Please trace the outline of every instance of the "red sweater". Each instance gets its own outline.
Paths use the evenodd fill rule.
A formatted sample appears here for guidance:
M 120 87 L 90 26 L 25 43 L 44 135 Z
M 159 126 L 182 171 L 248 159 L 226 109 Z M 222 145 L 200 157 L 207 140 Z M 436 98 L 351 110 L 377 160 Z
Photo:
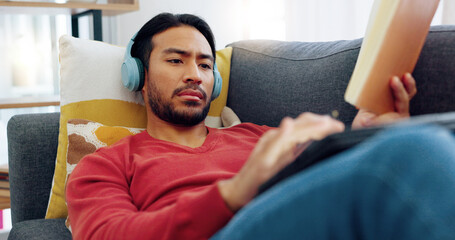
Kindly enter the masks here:
M 153 138 L 145 131 L 137 135 L 125 138 L 112 146 L 100 149 L 95 153 L 87 156 L 82 159 L 71 175 L 67 185 L 66 198 L 74 239 L 207 239 L 224 226 L 234 214 L 227 207 L 218 190 L 217 181 L 233 177 L 241 168 L 261 135 L 270 128 L 247 123 L 224 129 L 208 128 L 209 132 L 203 146 L 196 148 L 192 148 Z

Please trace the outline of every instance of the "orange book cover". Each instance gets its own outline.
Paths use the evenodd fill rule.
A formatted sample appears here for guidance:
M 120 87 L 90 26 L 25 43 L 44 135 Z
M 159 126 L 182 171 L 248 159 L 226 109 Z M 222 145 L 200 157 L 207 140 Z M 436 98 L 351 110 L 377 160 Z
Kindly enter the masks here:
M 394 106 L 392 93 L 389 85 L 390 77 L 395 76 L 401 77 L 407 72 L 412 72 L 416 64 L 430 27 L 431 22 L 438 6 L 440 0 L 375 0 L 369 19 L 367 30 L 365 35 L 354 71 L 347 88 L 345 95 L 345 100 L 358 108 L 365 109 L 379 114 L 394 111 Z

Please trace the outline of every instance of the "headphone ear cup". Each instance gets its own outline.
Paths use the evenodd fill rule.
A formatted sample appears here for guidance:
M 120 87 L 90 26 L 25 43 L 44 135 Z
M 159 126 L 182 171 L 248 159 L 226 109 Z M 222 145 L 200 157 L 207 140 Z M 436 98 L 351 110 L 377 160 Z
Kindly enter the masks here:
M 141 60 L 137 58 L 133 58 L 136 62 L 137 70 L 139 74 L 139 82 L 138 89 L 135 91 L 141 91 L 144 85 L 145 81 L 144 76 L 145 78 L 145 73 L 142 61 Z
M 214 77 L 214 82 L 212 94 L 211 100 L 213 100 L 217 98 L 220 95 L 222 87 L 222 79 L 221 75 L 218 70 L 216 63 L 214 65 L 214 71 L 213 69 Z
M 142 62 L 138 59 L 136 58 L 130 57 L 124 60 L 121 68 L 122 76 L 122 81 L 124 86 L 131 91 L 137 91 L 141 90 L 144 84 L 144 70 Z

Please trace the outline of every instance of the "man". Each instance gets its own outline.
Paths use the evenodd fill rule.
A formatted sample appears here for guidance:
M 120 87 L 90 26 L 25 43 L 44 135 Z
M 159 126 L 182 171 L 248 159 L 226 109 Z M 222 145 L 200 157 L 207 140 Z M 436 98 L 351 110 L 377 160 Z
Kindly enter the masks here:
M 330 190 L 334 185 L 323 184 L 319 187 L 311 181 L 328 181 L 340 183 L 338 190 L 350 190 L 343 181 L 348 178 L 352 182 L 360 171 L 355 166 L 363 164 L 363 155 L 356 152 L 342 157 L 349 160 L 329 161 L 315 171 L 302 172 L 297 178 L 305 179 L 297 183 L 290 181 L 253 201 L 259 186 L 292 161 L 302 152 L 309 141 L 323 138 L 332 133 L 343 131 L 343 124 L 326 116 L 304 113 L 295 119 L 285 118 L 277 129 L 246 123 L 222 130 L 205 127 L 204 122 L 211 100 L 214 78 L 215 47 L 213 36 L 209 27 L 204 21 L 192 15 L 159 14 L 144 25 L 138 33 L 131 51 L 133 57 L 138 57 L 144 65 L 144 84 L 141 90 L 146 106 L 148 121 L 146 131 L 134 136 L 125 138 L 113 146 L 102 149 L 82 159 L 68 181 L 67 194 L 68 208 L 74 239 L 207 239 L 218 232 L 215 238 L 223 239 L 278 238 L 286 233 L 302 234 L 310 239 L 316 236 L 327 239 L 333 237 L 318 235 L 311 231 L 326 232 L 336 228 L 335 236 L 369 237 L 378 236 L 370 219 L 407 220 L 392 213 L 401 213 L 402 205 L 390 200 L 393 211 L 389 216 L 379 216 L 363 219 L 361 210 L 369 203 L 374 204 L 378 200 L 392 195 L 381 188 L 377 191 L 369 192 L 362 188 L 359 194 L 349 193 L 348 203 L 353 199 L 358 200 L 360 206 L 345 206 L 338 209 L 343 218 L 329 216 L 330 203 L 318 205 L 324 198 L 312 199 L 324 195 L 306 192 L 305 187 L 312 186 L 315 191 L 336 193 L 335 197 L 343 199 L 343 194 Z M 415 81 L 409 73 L 401 79 L 393 77 L 390 85 L 395 98 L 396 112 L 377 116 L 361 109 L 353 122 L 354 127 L 367 126 L 409 117 L 409 101 L 416 93 Z M 316 207 L 319 215 L 306 225 L 288 228 L 300 220 L 297 216 L 304 217 Z M 415 228 L 427 230 L 425 223 L 407 228 L 413 233 Z M 302 209 L 295 211 L 289 208 L 301 201 Z M 281 204 L 277 200 L 282 198 L 295 201 Z M 374 158 L 375 153 L 366 152 L 364 158 Z M 344 229 L 342 224 L 332 225 L 338 221 L 351 224 Z M 303 191 L 294 198 L 287 198 L 298 193 L 294 187 Z M 400 154 L 390 150 L 393 160 Z M 388 148 L 387 144 L 370 150 Z M 427 135 L 411 136 L 417 140 Z M 440 155 L 447 156 L 443 150 L 438 149 Z M 361 186 L 371 187 L 378 184 L 372 183 Z M 338 173 L 345 173 L 344 178 L 340 178 Z M 326 216 L 326 221 L 321 221 L 321 216 Z M 354 219 L 350 222 L 339 219 Z M 358 223 L 353 230 L 353 222 Z M 278 213 L 289 213 L 283 216 Z

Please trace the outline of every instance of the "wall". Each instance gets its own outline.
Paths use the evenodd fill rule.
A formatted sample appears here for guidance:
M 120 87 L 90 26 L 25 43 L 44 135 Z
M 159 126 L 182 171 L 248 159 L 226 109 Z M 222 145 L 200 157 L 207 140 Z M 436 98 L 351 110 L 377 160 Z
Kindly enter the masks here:
M 445 24 L 450 24 L 454 25 L 455 23 L 455 0 L 444 0 L 441 5 L 443 5 L 443 10 L 442 23 Z
M 203 18 L 209 23 L 216 38 L 217 49 L 223 48 L 227 44 L 237 40 L 242 39 L 241 19 L 232 17 L 242 3 L 242 0 L 219 0 L 215 1 L 205 0 L 174 0 L 170 1 L 148 0 L 139 0 L 140 7 L 140 11 L 121 15 L 117 17 L 117 27 L 118 44 L 122 45 L 126 45 L 130 39 L 140 28 L 140 27 L 154 16 L 162 12 L 181 13 L 188 13 L 195 14 Z
M 184 0 L 163 1 L 155 0 L 139 0 L 140 10 L 132 13 L 117 16 L 118 44 L 126 45 L 132 35 L 147 21 L 152 17 L 161 12 L 182 13 L 191 13 L 203 17 L 211 26 L 217 41 L 217 49 L 223 48 L 227 44 L 238 40 L 260 38 L 295 41 L 322 41 L 358 38 L 362 36 L 368 19 L 369 10 L 374 0 L 247 0 L 194 0 L 190 1 Z M 280 21 L 284 23 L 280 30 Z
M 217 49 L 223 48 L 226 44 L 245 39 L 255 39 L 260 38 L 293 41 L 328 41 L 359 38 L 363 37 L 368 21 L 370 10 L 374 0 L 190 0 L 173 0 L 169 1 L 155 0 L 139 0 L 140 10 L 136 12 L 126 14 L 116 17 L 116 27 L 117 44 L 125 46 L 133 34 L 139 30 L 141 26 L 151 18 L 161 12 L 182 13 L 190 13 L 198 15 L 205 19 L 210 25 L 217 41 Z M 454 6 L 455 0 L 441 0 L 440 8 L 436 14 L 433 24 L 441 24 L 443 17 L 446 24 L 455 22 Z M 441 6 L 447 7 L 446 11 L 442 11 Z

